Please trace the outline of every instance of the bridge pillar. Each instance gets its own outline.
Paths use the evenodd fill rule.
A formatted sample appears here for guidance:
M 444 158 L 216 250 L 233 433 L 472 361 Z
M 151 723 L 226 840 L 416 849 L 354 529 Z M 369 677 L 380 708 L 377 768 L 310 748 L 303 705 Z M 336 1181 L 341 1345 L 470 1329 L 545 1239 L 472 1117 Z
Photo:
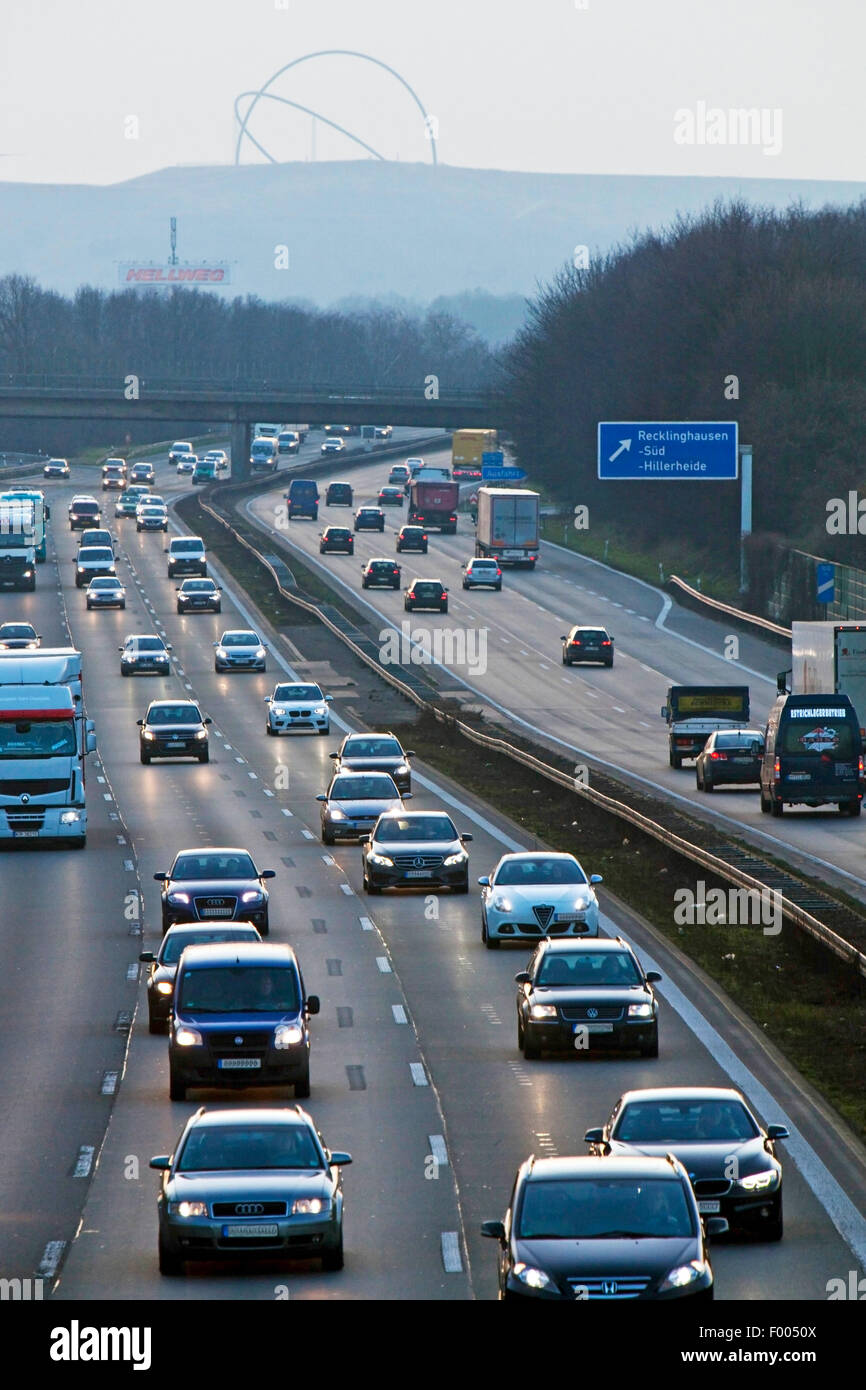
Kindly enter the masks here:
M 250 476 L 251 424 L 246 421 L 235 421 L 231 423 L 230 436 L 231 458 L 231 473 L 233 480 L 244 480 Z

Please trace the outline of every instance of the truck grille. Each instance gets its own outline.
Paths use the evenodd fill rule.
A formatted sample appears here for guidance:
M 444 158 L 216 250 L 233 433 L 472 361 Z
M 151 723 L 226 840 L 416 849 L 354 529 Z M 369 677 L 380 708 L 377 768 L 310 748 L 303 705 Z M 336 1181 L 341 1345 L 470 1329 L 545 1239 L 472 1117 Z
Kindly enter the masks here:
M 44 808 L 29 807 L 26 812 L 6 811 L 9 828 L 13 830 L 40 830 L 44 823 Z
M 32 780 L 8 778 L 0 780 L 0 796 L 19 796 L 24 794 L 35 795 L 46 795 L 54 793 L 64 792 L 70 786 L 70 779 L 50 779 Z

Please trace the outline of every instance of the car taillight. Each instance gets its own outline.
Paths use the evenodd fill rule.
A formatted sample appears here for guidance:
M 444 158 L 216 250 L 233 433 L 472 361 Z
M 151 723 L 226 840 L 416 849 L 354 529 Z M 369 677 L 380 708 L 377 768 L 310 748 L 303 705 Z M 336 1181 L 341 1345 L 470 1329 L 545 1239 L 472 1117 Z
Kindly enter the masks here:
M 727 754 L 714 751 L 710 753 L 710 760 L 727 760 Z
M 605 646 L 612 645 L 612 643 L 610 639 L 603 639 L 600 645 Z
M 858 775 L 863 778 L 864 775 L 864 759 L 862 755 L 858 759 Z
M 423 516 L 418 515 L 417 518 L 417 520 L 423 522 L 424 519 Z
M 393 574 L 396 577 L 400 576 L 399 575 L 399 569 L 394 567 Z
M 409 591 L 408 596 L 409 598 L 413 600 L 415 599 L 415 595 L 414 591 Z
M 774 780 L 780 780 L 780 758 L 776 757 L 774 764 Z
M 457 518 L 456 515 L 452 514 L 449 518 L 449 521 L 454 522 L 456 522 Z

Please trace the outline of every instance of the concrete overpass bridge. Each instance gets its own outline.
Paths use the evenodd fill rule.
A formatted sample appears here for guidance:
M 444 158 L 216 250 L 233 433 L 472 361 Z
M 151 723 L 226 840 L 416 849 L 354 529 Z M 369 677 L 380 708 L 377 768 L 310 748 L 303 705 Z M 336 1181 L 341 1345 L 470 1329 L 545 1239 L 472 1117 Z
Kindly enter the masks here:
M 340 386 L 291 383 L 162 379 L 136 374 L 92 378 L 43 374 L 0 378 L 0 419 L 114 421 L 128 424 L 162 420 L 174 428 L 203 423 L 226 428 L 230 435 L 233 461 L 242 461 L 235 477 L 246 473 L 252 427 L 256 421 L 402 425 L 424 428 L 506 428 L 505 395 L 497 392 L 442 387 L 434 376 L 420 383 L 418 387 Z

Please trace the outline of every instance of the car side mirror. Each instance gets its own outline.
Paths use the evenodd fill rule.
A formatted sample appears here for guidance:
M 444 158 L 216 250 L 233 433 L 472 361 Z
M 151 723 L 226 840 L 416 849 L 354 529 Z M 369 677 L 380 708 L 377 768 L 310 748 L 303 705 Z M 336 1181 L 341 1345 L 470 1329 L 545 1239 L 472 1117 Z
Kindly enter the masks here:
M 164 553 L 169 553 L 169 549 L 168 547 L 164 547 Z
M 416 756 L 415 751 L 413 750 L 404 750 L 404 757 L 408 758 Z
M 410 792 L 402 793 L 402 800 L 404 801 L 409 799 L 413 799 L 414 794 Z
M 168 874 L 164 872 L 158 872 L 153 874 L 154 880 L 160 882 L 164 882 L 168 881 Z
M 328 703 L 333 702 L 334 698 L 332 695 L 326 695 L 324 700 Z
M 209 726 L 213 722 L 211 717 L 206 717 L 203 721 L 204 725 Z
M 504 1243 L 505 1239 L 505 1232 L 504 1223 L 500 1220 L 489 1220 L 482 1223 L 480 1228 L 482 1236 L 499 1240 Z
M 667 717 L 667 706 L 662 706 L 660 712 L 660 717 L 664 719 Z
M 172 644 L 166 644 L 165 649 L 170 652 L 174 649 L 173 648 Z
M 307 997 L 306 1006 L 306 1012 L 311 1015 L 316 1015 L 320 1013 L 321 1005 L 319 997 L 315 995 L 311 995 Z
M 659 972 L 651 971 L 646 974 L 647 983 L 657 983 L 661 981 L 663 977 Z
M 92 731 L 88 731 L 86 735 L 85 750 L 85 755 L 96 751 L 97 746 L 96 739 L 96 734 Z
M 349 1166 L 352 1162 L 352 1158 L 349 1153 L 342 1151 L 335 1151 L 329 1155 L 329 1166 L 333 1167 L 344 1166 Z
M 118 651 L 122 653 L 125 649 L 123 646 L 119 646 L 118 649 Z
M 216 640 L 212 644 L 212 645 L 215 649 L 219 644 Z
M 585 1133 L 584 1138 L 584 1142 L 588 1144 L 598 1143 L 602 1143 L 604 1138 L 603 1127 L 589 1128 Z
M 142 727 L 143 727 L 144 723 L 143 719 L 139 718 L 136 722 L 137 726 Z
M 267 869 L 269 870 L 262 870 L 259 875 L 260 879 L 265 880 L 275 879 L 277 873 L 273 870 Z
M 462 833 L 459 837 L 461 842 L 465 843 L 472 842 L 475 836 L 471 833 Z
M 156 959 L 155 953 L 151 951 L 140 952 L 138 958 L 141 963 L 153 963 Z
M 490 887 L 490 880 L 489 876 L 485 876 L 479 877 L 477 881 L 480 886 L 485 887 Z
M 767 1126 L 767 1135 L 769 1139 L 774 1140 L 786 1139 L 790 1137 L 789 1132 L 786 1126 L 778 1124 L 772 1124 Z
M 729 1230 L 729 1222 L 725 1218 L 717 1216 L 704 1218 L 704 1226 L 705 1232 L 708 1237 L 720 1236 L 726 1234 Z
M 317 795 L 315 799 L 319 802 L 327 802 L 328 798 L 326 794 L 322 793 Z
M 149 1161 L 149 1168 L 159 1171 L 167 1171 L 170 1169 L 171 1159 L 169 1155 L 160 1155 L 152 1157 Z
M 525 971 L 520 971 L 514 977 L 515 983 L 522 985 L 531 983 L 531 975 Z
M 333 752 L 329 754 L 329 758 L 333 760 L 337 759 L 340 755 L 336 752 Z
M 590 877 L 590 884 L 593 885 L 601 883 L 604 881 L 602 876 L 598 874 L 592 874 Z

